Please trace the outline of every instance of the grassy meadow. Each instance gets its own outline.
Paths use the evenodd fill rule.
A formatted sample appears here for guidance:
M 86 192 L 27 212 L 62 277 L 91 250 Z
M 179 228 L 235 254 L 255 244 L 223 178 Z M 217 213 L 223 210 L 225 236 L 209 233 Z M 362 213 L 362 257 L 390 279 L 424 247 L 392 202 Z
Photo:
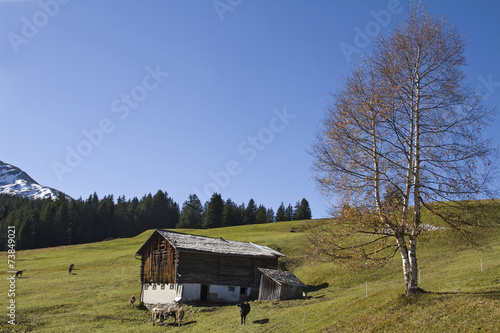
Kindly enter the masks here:
M 189 306 L 181 328 L 170 326 L 152 326 L 149 312 L 128 306 L 128 298 L 134 294 L 138 299 L 140 294 L 140 262 L 133 255 L 151 234 L 152 230 L 128 239 L 117 239 L 98 243 L 33 250 L 17 251 L 16 256 L 17 269 L 25 269 L 23 277 L 16 280 L 16 326 L 7 324 L 8 289 L 7 276 L 7 252 L 0 253 L 2 265 L 0 307 L 3 311 L 0 332 L 161 332 L 173 330 L 188 332 L 432 332 L 500 332 L 500 214 L 495 213 L 491 220 L 496 221 L 497 226 L 472 228 L 479 234 L 483 246 L 479 249 L 466 244 L 448 230 L 431 231 L 420 239 L 418 256 L 420 271 L 420 287 L 428 292 L 410 297 L 402 296 L 404 288 L 400 259 L 396 258 L 384 267 L 374 272 L 356 271 L 330 263 L 310 263 L 305 253 L 308 232 L 327 220 L 308 220 L 201 230 L 175 230 L 182 232 L 264 244 L 284 253 L 287 257 L 281 259 L 281 267 L 293 271 L 295 275 L 311 288 L 307 299 L 284 301 L 253 301 L 245 326 L 240 325 L 238 308 L 234 305 Z M 70 263 L 76 264 L 74 274 L 69 275 L 67 269 Z

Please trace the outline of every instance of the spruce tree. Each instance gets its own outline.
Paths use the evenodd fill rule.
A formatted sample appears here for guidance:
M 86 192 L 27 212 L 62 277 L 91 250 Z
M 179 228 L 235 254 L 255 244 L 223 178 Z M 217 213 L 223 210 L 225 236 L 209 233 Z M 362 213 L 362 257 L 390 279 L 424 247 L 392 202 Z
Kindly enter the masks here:
M 267 209 L 266 216 L 266 223 L 271 223 L 275 222 L 275 217 L 274 210 L 272 208 L 268 208 L 270 209 Z
M 179 222 L 177 226 L 179 228 L 201 228 L 203 223 L 203 206 L 200 200 L 196 194 L 192 194 L 183 204 L 182 209 L 180 214 L 180 218 Z
M 203 228 L 216 228 L 222 226 L 222 220 L 224 205 L 223 201 L 220 194 L 214 193 L 211 198 L 205 213 L 203 223 Z
M 293 219 L 296 220 L 303 220 L 310 219 L 312 218 L 312 214 L 308 202 L 304 197 L 301 202 L 297 204 Z
M 283 202 L 281 202 L 281 204 L 278 209 L 276 215 L 276 222 L 286 221 L 285 220 L 285 207 Z
M 238 206 L 230 199 L 227 199 L 224 205 L 223 215 L 222 220 L 222 226 L 233 226 L 241 224 L 240 221 L 240 215 Z
M 256 222 L 257 224 L 261 224 L 266 223 L 267 216 L 267 212 L 266 208 L 262 205 L 259 205 L 259 206 L 256 213 Z
M 285 210 L 285 215 L 284 217 L 285 221 L 292 221 L 293 219 L 294 214 L 294 210 L 291 204 L 289 204 Z
M 247 206 L 245 210 L 244 220 L 244 224 L 246 225 L 251 224 L 255 224 L 256 222 L 257 207 L 254 200 L 252 199 L 250 199 Z

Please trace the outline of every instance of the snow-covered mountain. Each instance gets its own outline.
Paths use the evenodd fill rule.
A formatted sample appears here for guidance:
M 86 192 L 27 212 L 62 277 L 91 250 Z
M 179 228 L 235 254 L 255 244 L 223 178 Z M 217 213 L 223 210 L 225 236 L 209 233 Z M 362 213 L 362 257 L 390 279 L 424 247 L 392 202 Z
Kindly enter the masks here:
M 27 173 L 15 166 L 0 161 L 0 194 L 18 195 L 24 197 L 35 199 L 51 198 L 54 199 L 58 196 L 59 191 L 49 187 L 41 185 L 31 178 Z

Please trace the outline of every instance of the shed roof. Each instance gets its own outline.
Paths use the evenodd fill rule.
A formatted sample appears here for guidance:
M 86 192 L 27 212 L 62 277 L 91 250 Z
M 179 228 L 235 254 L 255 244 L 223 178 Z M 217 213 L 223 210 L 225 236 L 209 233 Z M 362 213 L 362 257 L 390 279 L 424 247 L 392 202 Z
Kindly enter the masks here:
M 270 258 L 279 257 L 284 255 L 266 246 L 252 243 L 250 242 L 243 242 L 210 237 L 200 236 L 157 229 L 151 236 L 150 239 L 156 233 L 158 233 L 168 241 L 176 250 L 180 251 L 199 252 L 211 254 L 233 255 L 240 256 L 262 257 L 266 257 Z M 149 240 L 149 238 L 137 252 L 139 255 L 145 245 Z
M 262 273 L 270 278 L 280 285 L 287 285 L 295 287 L 303 288 L 307 288 L 307 286 L 301 281 L 292 273 L 288 271 L 283 271 L 272 269 L 262 268 L 258 268 Z

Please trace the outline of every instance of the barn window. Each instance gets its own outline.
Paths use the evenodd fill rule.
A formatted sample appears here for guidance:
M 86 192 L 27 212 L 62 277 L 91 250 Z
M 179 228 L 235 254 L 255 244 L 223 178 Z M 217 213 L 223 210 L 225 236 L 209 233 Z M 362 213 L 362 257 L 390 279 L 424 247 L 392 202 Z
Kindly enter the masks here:
M 153 284 L 152 287 L 153 290 L 156 290 L 156 284 Z
M 242 295 L 246 295 L 246 289 L 248 288 L 242 287 L 240 289 L 240 294 Z
M 235 291 L 235 287 L 230 287 L 228 288 L 230 292 L 234 292 Z
M 161 290 L 165 290 L 165 284 L 161 284 Z

